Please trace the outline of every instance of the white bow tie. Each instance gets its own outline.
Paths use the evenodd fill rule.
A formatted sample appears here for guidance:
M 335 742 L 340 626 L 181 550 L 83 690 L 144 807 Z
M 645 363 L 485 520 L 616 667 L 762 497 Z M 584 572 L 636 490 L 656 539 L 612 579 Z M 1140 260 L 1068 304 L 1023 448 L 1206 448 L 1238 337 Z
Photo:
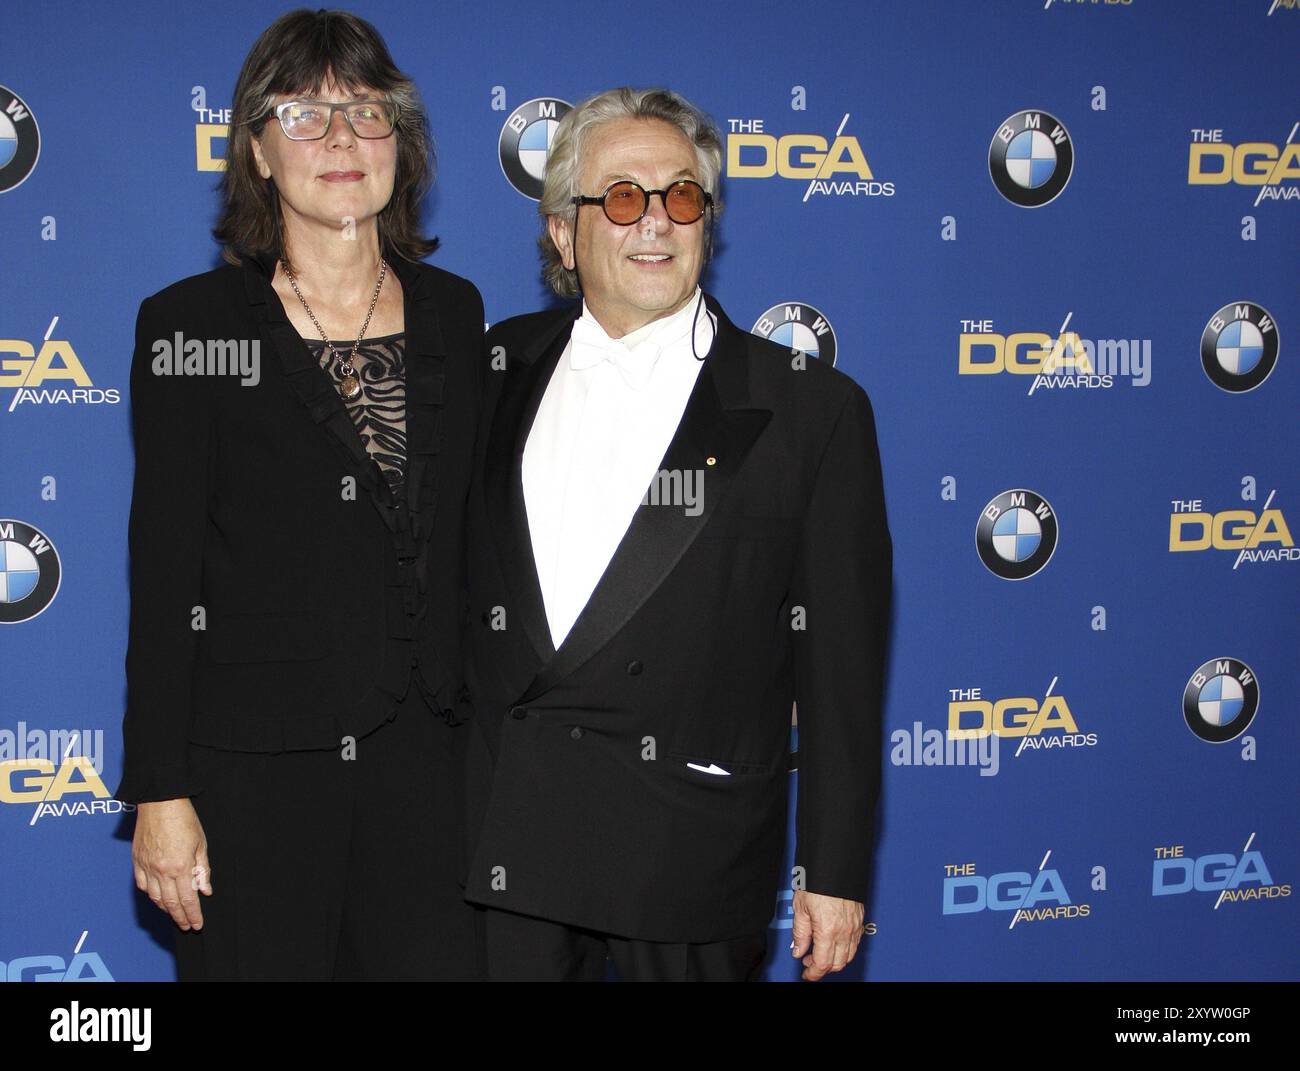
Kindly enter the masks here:
M 570 365 L 574 370 L 586 370 L 607 360 L 616 367 L 626 383 L 635 390 L 642 390 L 648 384 L 661 349 L 654 341 L 648 340 L 640 344 L 635 355 L 619 340 L 610 339 L 597 322 L 584 316 L 575 321 L 571 334 Z

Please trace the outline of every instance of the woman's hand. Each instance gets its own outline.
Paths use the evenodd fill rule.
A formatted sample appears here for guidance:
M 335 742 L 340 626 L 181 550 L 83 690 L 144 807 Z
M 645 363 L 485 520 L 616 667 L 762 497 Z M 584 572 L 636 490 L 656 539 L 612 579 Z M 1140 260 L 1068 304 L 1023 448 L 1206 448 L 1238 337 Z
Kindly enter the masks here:
M 161 909 L 167 911 L 182 930 L 202 929 L 203 920 L 197 890 L 212 896 L 212 889 L 206 839 L 199 819 L 189 798 L 138 803 L 132 855 L 136 884 Z

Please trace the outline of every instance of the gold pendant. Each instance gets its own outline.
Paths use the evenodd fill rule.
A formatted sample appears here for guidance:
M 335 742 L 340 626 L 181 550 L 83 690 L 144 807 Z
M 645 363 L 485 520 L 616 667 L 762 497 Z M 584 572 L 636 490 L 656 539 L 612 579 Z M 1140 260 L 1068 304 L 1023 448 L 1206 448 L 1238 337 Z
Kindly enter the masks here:
M 355 373 L 351 373 L 344 376 L 339 383 L 338 388 L 340 395 L 346 400 L 350 401 L 355 399 L 361 394 L 362 388 L 359 378 Z

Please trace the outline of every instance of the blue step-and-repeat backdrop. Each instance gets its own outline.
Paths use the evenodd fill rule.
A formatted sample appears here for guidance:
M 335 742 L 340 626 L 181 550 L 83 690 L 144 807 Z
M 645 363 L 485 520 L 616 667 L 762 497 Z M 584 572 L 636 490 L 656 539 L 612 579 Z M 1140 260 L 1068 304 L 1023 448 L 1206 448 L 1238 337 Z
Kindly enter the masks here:
M 783 2 L 616 6 L 603 2 L 371 2 L 354 10 L 374 23 L 423 92 L 436 136 L 440 175 L 426 213 L 442 244 L 433 261 L 478 283 L 493 321 L 546 304 L 535 248 L 537 178 L 554 125 L 573 101 L 613 85 L 670 85 L 712 114 L 727 140 L 719 250 L 704 281 L 734 321 L 834 364 L 866 387 L 876 411 L 895 554 L 895 620 L 887 690 L 884 788 L 860 972 L 867 979 L 1297 979 L 1297 696 L 1300 692 L 1300 344 L 1300 4 L 1293 0 L 1003 0 L 979 3 Z M 289 5 L 29 2 L 7 5 L 0 34 L 0 713 L 0 977 L 16 980 L 172 978 L 171 922 L 135 889 L 129 858 L 133 809 L 110 798 L 120 775 L 132 455 L 127 385 L 136 310 L 145 295 L 217 264 L 211 229 L 235 75 L 254 38 Z M 797 977 L 788 953 L 791 897 L 774 889 L 770 979 Z

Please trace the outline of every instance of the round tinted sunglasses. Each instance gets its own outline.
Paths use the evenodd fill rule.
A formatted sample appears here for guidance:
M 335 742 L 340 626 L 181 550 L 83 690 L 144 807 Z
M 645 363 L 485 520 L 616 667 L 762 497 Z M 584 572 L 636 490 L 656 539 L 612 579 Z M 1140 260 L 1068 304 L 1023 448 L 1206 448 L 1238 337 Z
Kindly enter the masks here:
M 610 184 L 600 197 L 575 196 L 570 200 L 576 205 L 600 204 L 610 222 L 622 226 L 629 226 L 641 220 L 649 210 L 650 197 L 656 193 L 661 196 L 669 219 L 678 224 L 691 224 L 701 218 L 705 211 L 713 202 L 712 196 L 698 183 L 692 180 L 678 180 L 664 190 L 646 190 L 634 181 L 621 180 Z

